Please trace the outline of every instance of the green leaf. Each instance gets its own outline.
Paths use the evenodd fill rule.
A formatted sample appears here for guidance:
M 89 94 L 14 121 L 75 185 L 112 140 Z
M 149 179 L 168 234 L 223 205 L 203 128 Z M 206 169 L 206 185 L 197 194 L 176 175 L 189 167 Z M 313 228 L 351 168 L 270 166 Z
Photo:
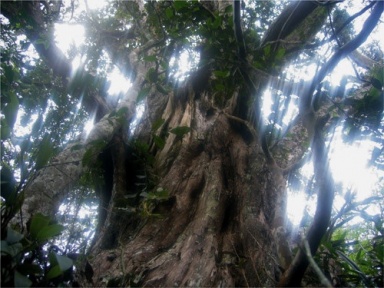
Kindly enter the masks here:
M 281 60 L 284 56 L 286 51 L 285 50 L 283 47 L 279 47 L 277 52 L 276 55 L 275 59 L 277 60 Z
M 153 132 L 157 131 L 163 124 L 165 121 L 166 120 L 161 118 L 157 120 L 152 123 L 152 130 L 151 128 L 152 132 Z
M 233 9 L 232 5 L 228 5 L 225 9 L 225 13 L 230 14 L 232 13 Z
M 146 198 L 147 198 L 149 194 L 147 192 L 143 192 L 139 194 L 141 195 L 139 196 Z
M 43 124 L 43 118 L 42 113 L 40 114 L 39 115 L 37 119 L 34 123 L 32 127 L 32 131 L 31 132 L 32 135 L 36 135 L 41 128 Z
M 152 192 L 147 195 L 147 198 L 153 200 L 167 200 L 169 198 L 169 194 L 167 190 L 166 190 L 161 187 L 160 187 L 155 191 L 157 192 Z
M 157 147 L 160 149 L 163 149 L 165 145 L 165 140 L 159 136 L 157 135 L 153 135 L 153 139 L 156 146 Z
M 150 56 L 146 56 L 142 59 L 146 62 L 155 62 L 157 59 L 156 55 L 148 55 Z
M 11 252 L 9 248 L 8 242 L 5 240 L 1 240 L 0 245 L 0 247 L 1 255 L 6 254 L 10 254 L 11 256 Z
M 13 129 L 14 124 L 16 121 L 17 116 L 18 112 L 19 105 L 19 101 L 15 93 L 9 93 L 8 101 L 7 104 L 3 109 L 2 113 L 4 114 L 6 122 L 7 122 L 9 128 L 12 129 Z
M 62 272 L 63 272 L 69 269 L 73 266 L 73 260 L 65 256 L 60 255 L 56 254 L 55 254 L 57 262 Z
M 6 240 L 8 244 L 13 244 L 18 242 L 25 237 L 25 236 L 9 227 L 7 227 L 7 235 Z
M 2 240 L 1 243 L 1 252 L 7 254 L 8 254 L 14 258 L 23 250 L 23 246 L 20 242 L 14 243 L 16 244 L 10 245 L 6 242 L 8 241 Z
M 11 196 L 16 192 L 16 180 L 15 180 L 13 171 L 8 164 L 7 164 L 3 162 L 0 174 L 1 184 L 1 188 L 0 195 L 7 201 L 11 200 Z
M 82 149 L 84 146 L 83 144 L 75 144 L 75 145 L 71 147 L 71 151 L 74 151 Z
M 114 109 L 110 114 L 109 112 L 108 118 L 111 118 L 116 116 L 116 112 Z
M 371 78 L 371 83 L 373 87 L 374 87 L 380 91 L 382 91 L 382 88 L 383 86 L 380 80 L 376 78 L 372 77 Z
M 39 234 L 40 230 L 44 228 L 49 225 L 50 221 L 49 217 L 45 216 L 40 213 L 37 213 L 32 217 L 29 232 L 30 234 L 33 239 L 36 239 L 38 234 Z
M 221 25 L 222 21 L 222 17 L 220 16 L 218 16 L 218 18 L 217 16 L 211 26 L 211 27 L 213 30 L 217 30 Z
M 174 15 L 173 10 L 171 7 L 169 7 L 165 10 L 166 16 L 168 19 L 172 19 Z
M 169 67 L 169 63 L 165 61 L 160 61 L 160 66 L 165 70 L 167 70 Z
M 89 143 L 89 147 L 96 150 L 96 151 L 100 151 L 104 150 L 107 145 L 108 142 L 102 139 L 96 139 L 98 140 L 94 140 Z
M 32 281 L 28 278 L 25 276 L 21 274 L 17 271 L 15 271 L 14 276 L 14 283 L 15 287 L 30 287 L 32 285 Z
M 42 242 L 50 239 L 60 234 L 64 229 L 65 228 L 61 225 L 57 224 L 52 224 L 54 225 L 50 225 L 43 228 L 39 231 L 37 236 L 36 239 L 37 240 Z
M 179 137 L 183 137 L 186 134 L 190 132 L 191 128 L 187 126 L 180 126 L 175 128 L 174 128 L 169 131 L 170 133 L 174 134 Z
M 147 80 L 152 83 L 157 81 L 158 74 L 157 73 L 155 69 L 153 68 L 151 68 L 147 71 L 146 76 Z
M 221 83 L 215 83 L 215 85 L 214 86 L 216 91 L 224 91 L 225 90 L 225 86 Z
M 149 87 L 144 87 L 143 90 L 142 88 L 138 94 L 136 101 L 139 102 L 145 99 L 149 93 L 151 88 Z
M 156 87 L 158 91 L 164 95 L 167 95 L 168 93 L 168 91 L 162 86 L 160 84 L 156 84 Z
M 63 274 L 62 273 L 62 272 L 59 265 L 56 265 L 52 267 L 49 271 L 46 276 L 48 280 L 49 279 L 52 279 L 57 277 Z
M 14 70 L 12 65 L 6 65 L 6 64 L 2 67 L 3 69 L 5 78 L 6 78 L 9 83 L 12 83 L 14 79 L 15 74 L 16 74 Z
M 41 275 L 43 274 L 43 270 L 40 266 L 35 264 L 30 264 L 24 263 L 20 265 L 18 265 L 18 271 L 25 275 L 29 275 L 32 274 L 37 275 Z
M 55 252 L 51 252 L 49 255 L 49 261 L 52 267 L 48 273 L 47 276 L 48 279 L 52 279 L 57 277 L 63 274 L 66 270 L 70 269 L 73 265 L 73 261 L 69 258 L 65 256 L 59 255 Z
M 187 1 L 175 1 L 174 0 L 173 5 L 176 11 L 181 10 L 183 8 L 188 6 L 188 5 Z
M 92 163 L 94 158 L 94 149 L 92 149 L 92 147 L 88 149 L 87 149 L 84 154 L 82 160 L 82 165 L 85 166 L 91 166 Z
M 125 117 L 128 113 L 128 107 L 123 107 L 119 109 L 116 113 L 117 117 L 122 118 L 120 117 Z
M 4 140 L 8 139 L 10 137 L 11 131 L 10 127 L 9 127 L 7 122 L 6 119 L 1 119 L 1 139 Z
M 226 78 L 230 76 L 230 71 L 223 71 L 217 70 L 213 72 L 215 76 L 219 77 L 220 78 Z
M 35 162 L 36 162 L 36 164 L 35 168 L 38 170 L 42 168 L 48 163 L 49 159 L 53 156 L 54 152 L 54 147 L 49 135 L 47 134 L 46 134 L 38 147 L 38 150 Z
M 50 43 L 48 39 L 40 38 L 34 43 L 39 44 L 43 44 L 45 49 L 48 49 L 50 45 Z
M 264 47 L 263 51 L 265 56 L 269 57 L 268 56 L 270 55 L 271 45 L 266 45 L 268 46 Z

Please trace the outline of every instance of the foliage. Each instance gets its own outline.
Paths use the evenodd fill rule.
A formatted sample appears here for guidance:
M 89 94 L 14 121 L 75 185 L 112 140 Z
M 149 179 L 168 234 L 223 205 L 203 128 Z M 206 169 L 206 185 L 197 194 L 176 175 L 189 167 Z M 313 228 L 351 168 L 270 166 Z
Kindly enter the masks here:
M 61 254 L 52 243 L 52 240 L 63 231 L 64 227 L 61 225 L 53 223 L 49 218 L 41 214 L 35 214 L 32 218 L 28 228 L 28 232 L 25 236 L 8 225 L 5 233 L 2 233 L 1 246 L 1 282 L 2 286 L 26 287 L 35 286 L 67 286 L 72 279 L 72 272 L 73 260 Z
M 54 223 L 47 217 L 37 213 L 31 220 L 28 230 L 23 234 L 9 222 L 19 213 L 24 197 L 23 190 L 29 182 L 33 180 L 39 170 L 44 169 L 52 157 L 59 152 L 68 140 L 79 134 L 83 127 L 82 120 L 88 115 L 83 108 L 78 109 L 79 97 L 69 96 L 67 90 L 60 77 L 55 76 L 42 59 L 34 58 L 36 53 L 28 41 L 22 36 L 20 23 L 15 25 L 8 23 L 2 18 L 1 64 L 0 68 L 1 82 L 1 212 L 1 276 L 2 286 L 26 287 L 31 286 L 49 286 L 68 285 L 71 280 L 73 262 L 54 244 L 56 237 L 63 231 L 64 226 Z M 23 132 L 18 131 L 24 126 Z
M 384 106 L 383 100 L 384 96 L 383 88 L 384 74 L 383 64 L 381 63 L 373 68 L 368 75 L 366 75 L 367 88 L 362 91 L 356 91 L 357 97 L 352 97 L 346 101 L 346 105 L 350 105 L 354 108 L 350 111 L 352 117 L 348 117 L 345 123 L 346 139 L 352 140 L 357 137 L 371 134 L 378 130 L 381 125 Z
M 121 206 L 119 209 L 130 213 L 134 213 L 145 219 L 152 217 L 158 218 L 163 216 L 162 215 L 154 212 L 155 207 L 161 202 L 169 200 L 169 192 L 165 189 L 158 186 L 159 178 L 153 166 L 154 162 L 154 159 L 147 144 L 137 140 L 131 143 L 133 150 L 133 162 L 137 166 L 135 170 L 134 189 L 125 195 L 125 201 L 119 201 Z M 162 150 L 163 146 L 164 140 L 157 140 L 161 143 L 156 145 Z
M 325 275 L 335 287 L 383 287 L 384 249 L 384 233 L 383 209 L 373 216 L 366 211 L 368 208 L 372 210 L 372 204 L 379 200 L 383 196 L 374 196 L 358 202 L 354 200 L 354 195 L 348 192 L 345 197 L 345 203 L 337 213 L 334 213 L 330 226 L 326 234 L 323 238 L 318 252 L 314 258 Z M 312 283 L 316 283 L 316 276 L 313 276 Z
M 29 48 L 31 44 L 21 36 L 20 23 L 15 26 L 6 22 L 2 16 L 2 33 L 1 62 L 0 70 L 1 80 L 1 164 L 2 185 L 1 194 L 5 201 L 10 201 L 9 195 L 18 195 L 28 182 L 32 180 L 36 172 L 45 167 L 49 159 L 57 153 L 65 145 L 68 140 L 79 134 L 83 127 L 82 121 L 87 115 L 84 110 L 77 108 L 78 99 L 68 95 L 61 79 L 55 76 L 42 60 L 32 57 L 36 52 Z M 10 203 L 9 207 L 19 207 L 12 205 L 15 203 Z M 12 201 L 19 197 L 14 196 Z

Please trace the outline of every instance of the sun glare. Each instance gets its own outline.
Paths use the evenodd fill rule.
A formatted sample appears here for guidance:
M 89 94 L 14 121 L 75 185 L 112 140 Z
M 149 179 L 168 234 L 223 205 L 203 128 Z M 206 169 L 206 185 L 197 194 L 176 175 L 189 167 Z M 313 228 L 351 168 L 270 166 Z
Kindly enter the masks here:
M 107 5 L 109 1 L 104 0 L 100 1 L 102 0 L 84 0 L 82 1 L 86 1 L 89 8 L 89 9 L 93 10 L 97 10 L 102 8 L 106 6 L 106 3 Z
M 266 124 L 270 121 L 269 120 L 268 118 L 272 112 L 272 106 L 273 102 L 271 90 L 269 89 L 268 89 L 263 93 L 262 100 L 262 105 L 261 109 L 263 122 Z
M 108 91 L 108 94 L 113 95 L 117 95 L 121 93 L 126 93 L 131 86 L 132 84 L 119 70 L 119 69 L 115 67 L 112 72 L 108 74 L 108 80 L 110 80 L 111 84 Z
M 84 132 L 86 136 L 87 137 L 93 128 L 94 126 L 94 120 L 93 118 L 89 120 L 88 120 L 84 126 Z
M 330 166 L 335 182 L 343 183 L 344 188 L 350 189 L 354 192 L 356 192 L 357 200 L 361 200 L 370 196 L 371 196 L 374 189 L 377 184 L 377 176 L 372 169 L 368 169 L 367 165 L 370 158 L 373 147 L 372 142 L 366 141 L 357 142 L 352 145 L 344 143 L 341 138 L 341 131 L 336 131 L 334 138 L 334 142 L 331 146 L 330 155 Z
M 289 198 L 288 196 L 287 199 L 287 216 L 294 226 L 298 226 L 299 225 L 303 215 L 305 207 L 307 203 L 306 197 L 304 193 L 297 193 L 290 191 L 288 191 Z
M 57 45 L 61 48 L 64 53 L 67 53 L 72 45 L 78 48 L 85 40 L 85 30 L 83 26 L 82 25 L 74 24 L 55 24 L 55 39 L 57 43 Z

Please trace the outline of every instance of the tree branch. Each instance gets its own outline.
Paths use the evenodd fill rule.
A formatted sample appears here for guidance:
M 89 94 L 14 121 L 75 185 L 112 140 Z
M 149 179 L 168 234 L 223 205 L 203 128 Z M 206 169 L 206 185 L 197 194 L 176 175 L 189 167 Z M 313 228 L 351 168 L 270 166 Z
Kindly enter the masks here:
M 359 34 L 353 39 L 339 49 L 334 54 L 320 70 L 315 76 L 306 94 L 307 101 L 310 100 L 309 102 L 306 102 L 306 106 L 314 110 L 317 101 L 316 97 L 312 97 L 316 87 L 325 77 L 330 71 L 332 71 L 339 62 L 350 53 L 352 52 L 365 42 L 367 38 L 379 22 L 382 13 L 384 9 L 384 2 L 378 0 L 375 5 L 371 14 L 365 22 Z
M 82 165 L 82 160 L 87 150 L 91 148 L 95 140 L 102 140 L 108 144 L 116 132 L 121 128 L 122 122 L 120 117 L 112 117 L 105 115 L 95 126 L 87 137 L 79 140 L 78 142 L 68 145 L 62 152 L 51 160 L 49 164 L 37 172 L 37 176 L 25 187 L 24 191 L 25 199 L 22 208 L 23 219 L 20 221 L 24 228 L 32 214 L 40 213 L 54 217 L 59 205 L 66 194 L 88 168 Z M 126 112 L 125 116 L 128 124 L 133 117 L 135 112 L 135 101 L 130 101 L 126 100 L 117 108 L 126 108 Z M 95 158 L 102 151 L 95 151 Z M 137 93 L 138 89 L 133 89 L 133 93 Z M 132 94 L 130 99 L 135 98 Z
M 241 0 L 234 0 L 233 2 L 234 10 L 233 17 L 234 27 L 235 37 L 237 41 L 238 49 L 238 54 L 240 61 L 245 61 L 246 57 L 246 52 L 245 43 L 242 31 L 241 24 Z
M 318 192 L 317 207 L 313 222 L 309 230 L 306 238 L 308 242 L 310 252 L 313 256 L 319 247 L 321 239 L 325 233 L 329 224 L 331 215 L 334 192 L 334 184 L 329 168 L 327 157 L 327 152 L 324 141 L 321 134 L 321 128 L 320 124 L 324 122 L 321 118 L 315 121 L 312 120 L 309 129 L 313 129 L 314 133 L 313 138 L 313 149 L 315 174 L 319 188 Z M 383 11 L 384 2 L 376 2 L 374 9 L 364 24 L 362 29 L 358 35 L 338 50 L 316 75 L 308 91 L 307 97 L 304 101 L 311 99 L 316 86 L 324 79 L 325 75 L 331 71 L 341 59 L 361 45 L 367 38 L 377 24 Z M 299 250 L 291 264 L 279 281 L 278 286 L 282 287 L 299 286 L 309 263 L 309 261 L 304 248 Z M 316 99 L 313 99 L 311 103 L 307 102 L 307 107 L 302 106 L 305 110 L 306 115 L 310 118 L 315 117 L 313 104 L 314 105 Z
M 286 38 L 290 33 L 294 31 L 296 27 L 308 17 L 318 6 L 316 1 L 293 1 L 287 6 L 276 20 L 271 26 L 268 31 L 261 43 L 261 47 L 265 46 L 267 43 L 277 41 Z
M 315 254 L 320 244 L 320 242 L 328 227 L 331 216 L 334 194 L 334 182 L 329 168 L 328 153 L 322 134 L 323 123 L 323 119 L 319 119 L 314 123 L 313 152 L 314 159 L 313 159 L 316 181 L 318 184 L 318 195 L 316 211 L 313 222 L 304 241 L 308 241 L 309 250 L 312 256 Z M 294 259 L 289 267 L 282 276 L 277 286 L 280 287 L 291 287 L 300 286 L 301 281 L 308 266 L 309 262 L 305 247 L 301 247 L 297 253 Z

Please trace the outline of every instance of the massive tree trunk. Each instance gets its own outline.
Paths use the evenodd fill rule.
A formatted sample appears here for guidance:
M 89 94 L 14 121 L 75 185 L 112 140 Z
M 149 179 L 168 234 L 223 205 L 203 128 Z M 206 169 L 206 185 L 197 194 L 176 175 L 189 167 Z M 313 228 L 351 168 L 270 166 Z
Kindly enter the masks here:
M 209 60 L 217 56 L 203 45 L 199 69 L 185 81 L 166 95 L 152 88 L 146 100 L 146 110 L 139 126 L 133 136 L 129 136 L 127 122 L 131 121 L 133 113 L 133 101 L 148 80 L 146 74 L 155 64 L 142 61 L 139 56 L 154 55 L 156 47 L 163 39 L 150 41 L 131 51 L 125 59 L 135 74 L 134 84 L 128 94 L 113 110 L 106 107 L 100 112 L 99 121 L 89 138 L 80 140 L 81 149 L 67 149 L 55 159 L 60 162 L 70 159 L 67 168 L 53 172 L 52 165 L 43 169 L 26 191 L 25 216 L 40 210 L 51 215 L 73 180 L 78 179 L 85 168 L 81 166 L 83 156 L 97 138 L 107 143 L 100 159 L 107 162 L 104 167 L 105 179 L 111 179 L 101 192 L 99 227 L 86 261 L 78 267 L 78 283 L 85 286 L 93 285 L 98 286 L 275 286 L 279 279 L 281 285 L 297 284 L 292 278 L 293 273 L 298 273 L 299 284 L 308 263 L 301 253 L 294 260 L 289 249 L 285 220 L 286 198 L 286 176 L 307 151 L 307 144 L 313 140 L 313 151 L 316 161 L 321 204 L 317 209 L 322 211 L 320 222 L 316 222 L 322 230 L 313 232 L 308 239 L 312 253 L 316 251 L 332 207 L 333 187 L 325 159 L 324 141 L 320 136 L 322 127 L 316 119 L 312 104 L 312 96 L 316 86 L 341 58 L 351 51 L 351 45 L 328 65 L 308 88 L 303 90 L 301 110 L 291 127 L 291 136 L 282 139 L 269 151 L 267 133 L 261 129 L 260 97 L 269 82 L 276 87 L 281 79 L 245 65 L 239 42 L 237 80 L 242 79 L 230 95 L 219 95 L 211 84 L 214 68 Z M 289 40 L 292 50 L 300 50 L 304 43 L 297 43 L 294 31 L 308 39 L 315 33 L 305 21 L 312 12 L 314 19 L 325 19 L 326 14 L 313 3 L 298 2 L 289 5 L 283 15 L 298 14 L 294 21 L 287 23 L 279 17 L 261 44 L 273 43 L 273 53 L 277 54 L 279 45 Z M 136 209 L 145 215 L 141 218 L 131 211 L 126 199 L 138 194 L 137 179 L 141 179 L 153 196 L 166 190 L 168 196 L 161 199 L 144 198 Z M 142 35 L 151 35 L 153 28 L 147 27 L 143 16 L 139 25 Z M 121 117 L 105 114 L 111 111 L 123 111 L 126 122 L 122 125 Z M 40 209 L 36 204 L 43 198 L 49 200 L 49 206 Z M 168 133 L 172 128 L 190 127 L 182 133 Z M 137 157 L 144 142 L 147 148 L 143 157 Z M 222 5 L 202 3 L 223 12 Z M 270 63 L 284 62 L 291 54 L 281 59 L 272 59 Z M 6 7 L 4 11 L 12 18 L 13 10 Z M 243 41 L 241 32 L 237 31 L 236 40 Z M 123 51 L 107 51 L 115 55 L 123 55 Z M 47 197 L 47 191 L 54 193 L 54 197 Z M 159 138 L 166 142 L 158 146 Z M 154 128 L 156 122 L 162 126 Z M 307 13 L 297 13 L 301 9 Z M 92 95 L 94 101 L 99 97 Z M 37 35 L 30 35 L 33 40 Z
M 127 183 L 130 165 L 129 161 L 121 164 L 115 160 L 115 187 L 125 187 L 124 191 L 116 191 L 109 208 L 110 217 L 91 252 L 91 263 L 94 272 L 93 283 L 97 285 L 112 278 L 120 285 L 126 285 L 139 277 L 140 282 L 133 284 L 148 286 L 247 286 L 274 285 L 280 273 L 272 229 L 276 226 L 276 210 L 284 214 L 284 201 L 280 199 L 284 193 L 285 182 L 280 170 L 269 168 L 257 141 L 243 122 L 235 118 L 228 117 L 226 112 L 207 107 L 202 108 L 201 100 L 210 95 L 205 92 L 198 97 L 194 91 L 190 91 L 187 96 L 176 93 L 168 98 L 164 108 L 164 127 L 190 126 L 192 130 L 181 139 L 174 135 L 169 136 L 162 150 L 153 149 L 154 160 L 152 173 L 159 179 L 154 190 L 161 188 L 169 192 L 169 199 L 158 204 L 153 212 L 161 215 L 160 219 L 148 218 L 143 226 L 137 227 L 128 224 L 129 215 L 118 211 L 119 203 L 125 192 L 132 190 L 135 183 Z M 109 260 L 111 254 L 117 255 L 113 260 Z M 207 108 L 213 110 L 207 114 Z M 122 143 L 118 149 L 124 149 Z M 122 193 L 121 198 L 116 195 Z

